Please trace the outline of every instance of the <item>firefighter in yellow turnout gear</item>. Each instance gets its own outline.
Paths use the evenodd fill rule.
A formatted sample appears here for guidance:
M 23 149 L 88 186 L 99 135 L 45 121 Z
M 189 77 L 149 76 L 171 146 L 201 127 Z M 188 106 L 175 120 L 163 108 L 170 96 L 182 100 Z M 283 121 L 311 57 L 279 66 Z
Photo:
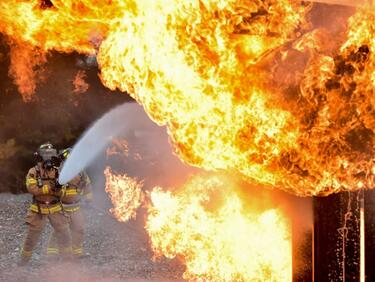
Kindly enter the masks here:
M 26 185 L 28 192 L 33 195 L 33 201 L 26 218 L 26 222 L 28 226 L 28 230 L 22 251 L 20 264 L 23 265 L 29 261 L 43 229 L 47 222 L 50 222 L 56 235 L 56 239 L 62 254 L 65 258 L 70 257 L 71 251 L 71 241 L 69 231 L 68 218 L 62 213 L 62 206 L 59 199 L 60 195 L 59 186 L 57 181 L 58 173 L 58 168 L 54 166 L 53 158 L 57 158 L 57 153 L 51 144 L 47 143 L 40 146 L 38 150 L 35 154 L 38 158 L 37 165 L 30 169 L 26 177 Z
M 81 202 L 84 200 L 90 202 L 92 201 L 92 192 L 90 180 L 86 173 L 82 172 L 74 178 L 68 183 L 61 188 L 60 199 L 62 203 L 64 213 L 69 217 L 69 225 L 71 233 L 72 243 L 72 253 L 73 257 L 81 257 L 83 253 L 84 225 L 85 223 L 83 211 L 81 209 Z M 58 235 L 55 231 L 51 234 L 47 250 L 47 254 L 50 256 L 58 255 L 60 251 L 58 244 Z M 65 161 L 71 150 L 69 147 L 62 152 L 62 157 Z

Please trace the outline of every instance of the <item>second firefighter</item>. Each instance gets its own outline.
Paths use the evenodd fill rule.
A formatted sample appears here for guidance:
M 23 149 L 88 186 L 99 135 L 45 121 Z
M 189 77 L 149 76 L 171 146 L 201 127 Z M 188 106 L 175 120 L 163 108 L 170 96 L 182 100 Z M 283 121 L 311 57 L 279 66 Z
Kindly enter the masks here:
M 72 253 L 73 257 L 80 258 L 83 254 L 83 246 L 85 218 L 81 206 L 83 201 L 92 202 L 92 192 L 90 179 L 85 172 L 82 172 L 62 187 L 60 194 L 60 200 L 65 214 L 68 218 L 70 231 L 71 231 Z M 54 230 L 50 237 L 47 250 L 47 254 L 50 256 L 59 255 L 61 251 L 58 246 L 57 234 Z M 70 147 L 61 153 L 62 160 L 65 161 L 71 152 Z

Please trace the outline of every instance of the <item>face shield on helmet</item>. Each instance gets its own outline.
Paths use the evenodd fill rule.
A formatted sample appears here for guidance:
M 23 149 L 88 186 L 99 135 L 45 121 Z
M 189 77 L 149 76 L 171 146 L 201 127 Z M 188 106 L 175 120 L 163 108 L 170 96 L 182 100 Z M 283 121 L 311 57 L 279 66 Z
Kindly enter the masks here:
M 55 165 L 56 167 L 56 162 L 58 158 L 57 154 L 57 150 L 55 149 L 51 143 L 45 143 L 47 144 L 42 144 L 38 149 L 37 154 L 40 162 L 41 160 L 44 169 L 52 169 Z

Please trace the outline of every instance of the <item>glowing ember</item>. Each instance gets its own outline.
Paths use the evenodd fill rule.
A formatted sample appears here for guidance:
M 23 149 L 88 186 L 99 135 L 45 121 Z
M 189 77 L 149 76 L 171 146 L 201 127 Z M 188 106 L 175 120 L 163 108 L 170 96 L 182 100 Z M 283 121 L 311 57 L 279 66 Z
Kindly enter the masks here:
M 114 208 L 110 210 L 119 221 L 125 222 L 132 218 L 136 218 L 136 210 L 141 204 L 143 200 L 143 191 L 142 193 L 143 182 L 130 177 L 125 174 L 123 175 L 116 175 L 112 173 L 108 166 L 104 172 L 106 177 L 106 185 L 105 190 L 109 195 L 113 204 Z
M 292 269 L 290 227 L 280 211 L 275 209 L 262 212 L 257 212 L 246 209 L 243 205 L 241 200 L 231 186 L 216 177 L 205 178 L 195 177 L 179 191 L 175 193 L 165 192 L 160 189 L 156 188 L 150 193 L 151 203 L 148 209 L 149 213 L 146 226 L 154 252 L 158 255 L 163 255 L 169 258 L 180 257 L 187 266 L 183 278 L 193 281 L 291 281 Z M 219 194 L 223 197 L 219 202 L 215 197 Z
M 224 170 L 240 174 L 249 181 L 278 187 L 299 195 L 324 195 L 339 191 L 374 187 L 373 154 L 375 147 L 375 123 L 373 91 L 375 81 L 374 68 L 374 9 L 360 9 L 349 19 L 345 38 L 340 38 L 329 48 L 324 45 L 324 41 L 306 20 L 312 4 L 295 0 L 204 0 L 200 1 L 180 0 L 97 1 L 93 0 L 65 1 L 55 0 L 52 7 L 41 6 L 39 1 L 10 0 L 0 2 L 0 31 L 16 46 L 28 45 L 41 52 L 56 50 L 62 52 L 78 52 L 97 56 L 102 81 L 108 88 L 126 91 L 142 104 L 154 121 L 167 127 L 178 156 L 189 164 L 211 170 Z M 301 55 L 307 61 L 302 64 L 301 76 L 285 87 L 279 87 L 273 72 L 278 64 L 293 65 L 289 56 L 293 52 Z M 30 94 L 35 88 L 32 84 L 25 93 Z M 12 75 L 17 77 L 22 71 L 13 71 Z M 26 79 L 16 79 L 20 86 Z M 281 76 L 289 77 L 284 71 Z
M 80 94 L 84 93 L 88 90 L 89 86 L 89 84 L 85 81 L 86 75 L 85 71 L 79 70 L 81 71 L 78 71 L 73 81 L 74 88 L 73 93 L 76 94 Z

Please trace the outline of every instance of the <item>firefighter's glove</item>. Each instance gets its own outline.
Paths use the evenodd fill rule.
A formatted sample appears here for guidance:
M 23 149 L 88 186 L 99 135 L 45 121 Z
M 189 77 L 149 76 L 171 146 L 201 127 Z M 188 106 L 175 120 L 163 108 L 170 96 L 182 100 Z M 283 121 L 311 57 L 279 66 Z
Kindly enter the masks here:
M 50 190 L 50 186 L 48 184 L 44 184 L 41 188 L 42 190 L 42 194 L 49 194 L 51 189 Z
M 57 179 L 55 182 L 55 183 L 53 191 L 56 192 L 60 192 L 63 186 L 64 185 L 61 185 L 58 181 Z

